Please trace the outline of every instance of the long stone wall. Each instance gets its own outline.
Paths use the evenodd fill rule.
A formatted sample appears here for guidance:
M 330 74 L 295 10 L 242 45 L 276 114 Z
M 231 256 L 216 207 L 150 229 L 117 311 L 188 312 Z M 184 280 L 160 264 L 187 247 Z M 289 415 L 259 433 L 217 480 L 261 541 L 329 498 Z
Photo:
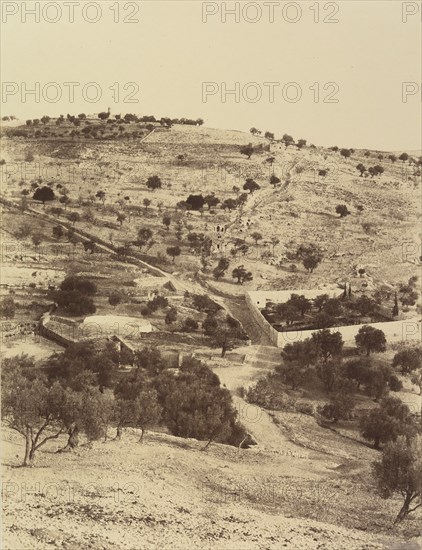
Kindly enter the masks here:
M 268 336 L 271 342 L 274 346 L 278 346 L 278 336 L 279 334 L 264 317 L 261 313 L 259 308 L 256 304 L 256 300 L 253 299 L 251 295 L 253 293 L 246 292 L 245 297 L 246 302 L 249 308 L 254 319 L 260 327 L 263 332 Z
M 393 343 L 411 341 L 422 341 L 422 327 L 421 318 L 416 317 L 411 319 L 387 322 L 373 323 L 367 323 L 366 325 L 382 330 L 386 337 L 387 343 Z M 318 330 L 309 330 L 305 331 L 279 332 L 276 341 L 276 346 L 281 348 L 294 341 L 301 340 L 311 337 Z M 335 327 L 332 328 L 333 331 L 340 332 L 345 343 L 352 344 L 355 342 L 355 336 L 365 324 L 353 325 Z

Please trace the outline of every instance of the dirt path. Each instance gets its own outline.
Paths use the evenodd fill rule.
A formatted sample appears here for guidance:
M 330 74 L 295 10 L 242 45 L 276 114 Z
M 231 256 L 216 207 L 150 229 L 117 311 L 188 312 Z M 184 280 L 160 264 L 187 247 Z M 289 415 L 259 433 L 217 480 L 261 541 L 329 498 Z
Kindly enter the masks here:
M 263 346 L 250 346 L 238 350 L 246 353 L 244 364 L 227 367 L 220 367 L 213 369 L 219 377 L 222 384 L 232 392 L 235 406 L 238 412 L 239 419 L 258 444 L 261 449 L 272 451 L 283 455 L 287 453 L 298 458 L 306 458 L 310 455 L 308 451 L 291 442 L 278 426 L 274 422 L 270 414 L 259 406 L 250 404 L 236 394 L 239 387 L 249 387 L 261 376 L 266 372 L 273 369 L 277 362 L 279 351 L 275 348 Z
M 321 444 L 321 440 L 327 437 L 325 430 L 315 425 L 312 430 L 317 429 L 320 438 L 318 444 L 309 438 L 308 416 L 303 427 L 303 418 L 291 412 L 287 424 L 280 420 L 280 413 L 276 411 L 273 413 L 257 405 L 249 403 L 239 395 L 239 388 L 247 388 L 251 386 L 260 378 L 279 364 L 280 352 L 277 348 L 256 345 L 238 349 L 245 354 L 245 359 L 242 365 L 237 364 L 232 366 L 214 368 L 213 370 L 219 377 L 221 382 L 232 394 L 233 402 L 237 411 L 239 420 L 257 443 L 253 449 L 270 453 L 280 464 L 284 475 L 305 478 L 312 476 L 326 475 L 328 471 L 333 471 L 340 465 L 346 465 L 351 468 L 352 462 L 357 464 L 355 453 L 341 453 L 333 451 L 338 444 L 343 445 L 344 440 L 337 434 L 330 434 L 332 447 L 326 449 Z

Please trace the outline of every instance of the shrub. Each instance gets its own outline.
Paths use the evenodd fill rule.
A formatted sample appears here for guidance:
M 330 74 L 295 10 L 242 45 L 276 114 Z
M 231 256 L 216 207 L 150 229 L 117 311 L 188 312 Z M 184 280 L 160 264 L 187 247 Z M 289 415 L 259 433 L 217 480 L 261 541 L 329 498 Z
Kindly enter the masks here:
M 252 144 L 247 144 L 249 145 L 243 146 L 240 149 L 240 153 L 246 156 L 247 156 L 248 159 L 250 159 L 254 151 Z
M 52 232 L 54 237 L 58 240 L 64 235 L 64 231 L 62 227 L 63 226 L 58 225 L 56 226 L 54 226 Z
M 44 205 L 46 201 L 51 201 L 55 199 L 55 195 L 53 190 L 49 187 L 47 186 L 43 186 L 45 187 L 37 188 L 34 193 L 33 198 L 35 200 L 41 201 Z
M 246 398 L 248 402 L 271 410 L 291 410 L 294 406 L 294 400 L 286 394 L 283 391 L 277 383 L 277 379 L 272 375 L 268 375 L 267 377 L 259 379 L 256 384 L 248 389 L 246 393 Z
M 13 298 L 8 296 L 4 298 L 3 298 L 0 304 L 0 311 L 1 315 L 5 317 L 6 319 L 10 319 L 14 317 L 15 315 L 16 309 L 16 305 Z
M 299 413 L 310 416 L 314 416 L 314 407 L 311 403 L 297 402 L 295 405 L 295 410 Z
M 96 312 L 96 307 L 92 299 L 88 296 L 76 290 L 71 291 L 60 291 L 56 293 L 55 297 L 57 304 L 65 309 L 72 315 L 79 315 L 92 314 Z
M 147 307 L 149 311 L 150 312 L 154 312 L 158 310 L 159 309 L 166 308 L 168 305 L 168 299 L 164 297 L 160 296 L 155 296 L 153 299 L 147 302 Z
M 417 348 L 413 349 L 404 349 L 396 353 L 393 359 L 393 363 L 392 364 L 393 368 L 399 367 L 402 374 L 408 374 L 417 369 L 421 367 L 422 361 L 422 348 Z
M 111 293 L 108 299 L 110 305 L 115 306 L 116 306 L 122 302 L 122 295 L 118 292 L 114 292 L 112 293 Z
M 165 323 L 169 325 L 176 321 L 177 317 L 177 312 L 176 308 L 172 307 L 167 313 L 165 319 Z
M 154 190 L 161 188 L 163 184 L 161 180 L 157 175 L 149 177 L 146 184 L 149 189 Z
M 388 385 L 391 391 L 395 392 L 399 392 L 403 389 L 403 385 L 402 383 L 396 375 L 392 374 L 389 378 L 388 383 Z
M 409 435 L 414 429 L 410 414 L 409 408 L 399 398 L 387 397 L 382 400 L 379 408 L 373 409 L 361 418 L 360 425 L 361 435 L 366 439 L 372 441 L 375 449 L 379 449 L 381 443 L 387 443 L 390 441 L 395 441 L 399 435 Z
M 95 295 L 97 291 L 97 288 L 95 284 L 87 278 L 74 276 L 69 276 L 61 283 L 60 288 L 63 291 L 77 291 L 85 295 L 90 296 Z
M 186 318 L 182 327 L 182 331 L 185 332 L 193 332 L 198 329 L 198 322 L 192 318 L 188 317 L 189 318 Z
M 194 308 L 200 311 L 203 311 L 209 314 L 215 313 L 221 309 L 222 309 L 220 305 L 213 301 L 209 296 L 205 295 L 192 295 L 192 299 Z
M 350 215 L 350 211 L 348 209 L 346 205 L 342 204 L 336 206 L 336 213 L 338 213 L 339 214 L 341 218 L 345 217 L 348 215 Z

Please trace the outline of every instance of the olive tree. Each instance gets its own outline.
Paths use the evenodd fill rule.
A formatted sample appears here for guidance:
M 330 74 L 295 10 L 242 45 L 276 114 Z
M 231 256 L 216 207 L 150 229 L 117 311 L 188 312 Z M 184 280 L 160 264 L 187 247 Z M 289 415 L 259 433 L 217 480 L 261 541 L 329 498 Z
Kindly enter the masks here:
M 384 449 L 381 459 L 373 464 L 373 472 L 380 492 L 383 498 L 390 498 L 395 494 L 400 495 L 403 499 L 403 504 L 396 518 L 395 523 L 402 521 L 406 516 L 417 509 L 421 506 L 422 468 L 422 437 L 418 436 L 410 440 L 403 436 L 399 436 L 396 441 L 388 443 Z

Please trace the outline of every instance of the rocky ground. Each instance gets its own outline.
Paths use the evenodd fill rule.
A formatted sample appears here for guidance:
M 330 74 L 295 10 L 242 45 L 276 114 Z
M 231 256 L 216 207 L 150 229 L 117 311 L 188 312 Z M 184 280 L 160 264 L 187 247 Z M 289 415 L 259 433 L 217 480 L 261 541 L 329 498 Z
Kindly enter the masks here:
M 391 524 L 399 502 L 379 500 L 368 486 L 365 462 L 373 451 L 366 450 L 360 461 L 352 460 L 350 449 L 341 457 L 313 451 L 290 442 L 285 432 L 277 434 L 278 427 L 272 425 L 265 432 L 265 442 L 251 450 L 239 450 L 214 443 L 206 452 L 202 451 L 203 444 L 194 440 L 184 440 L 162 433 L 149 433 L 144 444 L 137 443 L 138 434 L 127 432 L 121 442 L 111 441 L 97 443 L 91 448 L 82 446 L 74 453 L 55 454 L 65 441 L 51 443 L 40 451 L 34 468 L 20 468 L 24 442 L 17 434 L 3 430 L 3 548 L 9 550 L 44 550 L 48 548 L 110 550 L 212 548 L 236 550 L 278 550 L 282 548 L 300 550 L 345 548 L 354 550 L 385 549 L 417 549 L 419 520 L 415 518 L 395 529 Z M 272 449 L 265 443 L 273 440 Z

